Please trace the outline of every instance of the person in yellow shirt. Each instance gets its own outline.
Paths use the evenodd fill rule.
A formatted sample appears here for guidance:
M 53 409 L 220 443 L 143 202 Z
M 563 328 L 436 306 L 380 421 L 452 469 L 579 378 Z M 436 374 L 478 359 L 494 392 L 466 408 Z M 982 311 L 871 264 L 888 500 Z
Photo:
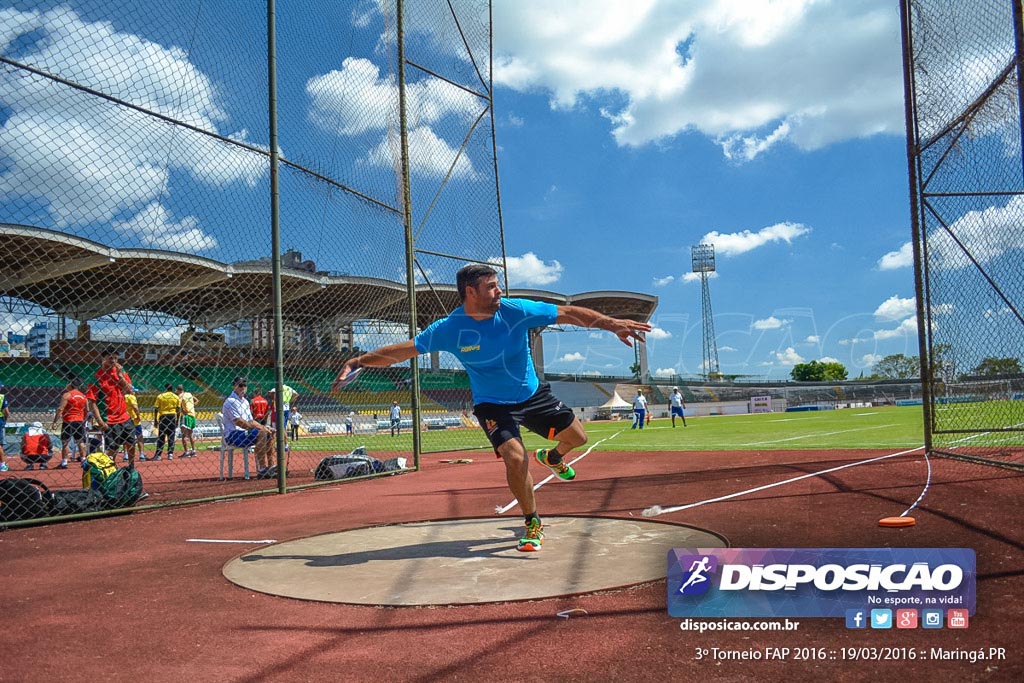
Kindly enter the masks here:
M 130 391 L 125 393 L 125 397 L 126 407 L 130 418 L 134 425 L 137 448 L 141 460 L 146 460 L 144 449 L 143 429 L 141 424 L 142 417 L 135 392 L 135 387 L 131 387 Z M 126 453 L 123 459 L 126 461 L 130 459 Z
M 180 426 L 182 447 L 184 450 L 182 458 L 196 457 L 194 434 L 194 430 L 196 426 L 195 396 L 192 393 L 185 391 L 184 386 L 180 384 L 177 387 L 177 393 L 180 403 L 179 411 L 180 415 Z
M 155 454 L 152 460 L 160 460 L 165 441 L 167 444 L 168 460 L 173 460 L 175 433 L 177 429 L 180 406 L 180 399 L 174 391 L 174 386 L 168 382 L 165 386 L 165 391 L 156 397 L 153 416 L 153 422 L 158 434 Z

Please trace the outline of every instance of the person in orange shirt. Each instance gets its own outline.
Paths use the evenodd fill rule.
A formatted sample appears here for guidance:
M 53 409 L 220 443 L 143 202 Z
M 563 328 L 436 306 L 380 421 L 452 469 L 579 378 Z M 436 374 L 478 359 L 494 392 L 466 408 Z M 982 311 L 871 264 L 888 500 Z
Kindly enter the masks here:
M 108 347 L 101 353 L 101 365 L 95 374 L 96 384 L 91 384 L 86 394 L 90 411 L 95 419 L 95 423 L 104 433 L 106 453 L 112 460 L 116 460 L 117 454 L 123 447 L 128 449 L 129 467 L 134 468 L 135 458 L 135 435 L 134 424 L 128 414 L 125 393 L 132 386 L 130 376 L 124 370 L 118 360 L 117 351 L 112 347 Z M 98 406 L 101 392 L 105 398 L 108 419 L 103 419 Z
M 270 409 L 270 403 L 262 394 L 262 387 L 256 387 L 253 398 L 250 401 L 253 418 L 262 425 L 266 427 Z
M 50 429 L 54 429 L 59 421 L 61 422 L 60 436 L 62 444 L 62 460 L 57 469 L 66 469 L 73 447 L 77 454 L 75 460 L 82 461 L 87 455 L 86 414 L 88 407 L 88 399 L 82 391 L 82 381 L 76 378 L 68 383 L 61 397 L 61 401 L 55 413 Z

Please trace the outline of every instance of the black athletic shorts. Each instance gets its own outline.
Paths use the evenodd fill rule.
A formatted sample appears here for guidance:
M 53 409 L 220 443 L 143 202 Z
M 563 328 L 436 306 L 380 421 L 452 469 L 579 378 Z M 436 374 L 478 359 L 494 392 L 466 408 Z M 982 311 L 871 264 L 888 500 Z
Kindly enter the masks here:
M 128 421 L 117 424 L 109 425 L 107 430 L 104 435 L 105 444 L 108 451 L 122 448 L 126 443 L 130 443 L 134 444 L 136 440 L 134 424 L 130 419 Z
M 60 437 L 62 442 L 68 444 L 76 444 L 85 442 L 86 436 L 85 421 L 78 421 L 76 422 L 62 422 Z
M 549 440 L 553 440 L 555 435 L 570 426 L 575 418 L 573 411 L 554 396 L 548 383 L 541 383 L 537 391 L 526 401 L 514 404 L 481 403 L 474 406 L 474 413 L 496 452 L 501 445 L 510 440 L 520 438 L 520 425 Z

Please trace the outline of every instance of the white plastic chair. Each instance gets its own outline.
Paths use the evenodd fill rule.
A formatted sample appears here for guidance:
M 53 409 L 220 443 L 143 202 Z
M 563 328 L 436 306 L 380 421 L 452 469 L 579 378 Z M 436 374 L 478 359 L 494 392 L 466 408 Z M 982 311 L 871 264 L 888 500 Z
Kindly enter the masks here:
M 249 454 L 252 448 L 248 447 L 245 448 L 231 445 L 226 442 L 223 427 L 223 416 L 218 412 L 217 416 L 221 423 L 220 464 L 220 480 L 225 480 L 224 471 L 225 457 L 227 458 L 228 468 L 228 479 L 233 479 L 233 465 L 234 451 L 239 448 L 243 453 L 243 459 L 244 479 L 250 479 L 249 458 Z

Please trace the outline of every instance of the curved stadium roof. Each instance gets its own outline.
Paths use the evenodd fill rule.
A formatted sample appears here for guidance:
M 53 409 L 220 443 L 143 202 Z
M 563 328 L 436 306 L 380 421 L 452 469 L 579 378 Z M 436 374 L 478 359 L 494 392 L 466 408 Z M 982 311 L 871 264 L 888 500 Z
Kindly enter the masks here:
M 148 310 L 174 316 L 200 328 L 211 329 L 240 320 L 270 315 L 272 308 L 272 265 L 264 262 L 225 263 L 180 252 L 146 249 L 118 249 L 62 232 L 0 222 L 0 296 L 20 298 L 81 322 L 129 309 Z M 282 272 L 282 308 L 285 321 L 306 325 L 330 320 L 342 325 L 361 319 L 406 321 L 406 284 L 378 278 L 327 274 L 284 268 Z M 657 296 L 626 291 L 599 291 L 568 295 L 543 290 L 511 289 L 507 296 L 528 298 L 563 305 L 581 305 L 615 317 L 648 322 L 657 306 Z M 421 284 L 416 286 L 417 326 L 421 329 L 460 305 L 454 284 Z

